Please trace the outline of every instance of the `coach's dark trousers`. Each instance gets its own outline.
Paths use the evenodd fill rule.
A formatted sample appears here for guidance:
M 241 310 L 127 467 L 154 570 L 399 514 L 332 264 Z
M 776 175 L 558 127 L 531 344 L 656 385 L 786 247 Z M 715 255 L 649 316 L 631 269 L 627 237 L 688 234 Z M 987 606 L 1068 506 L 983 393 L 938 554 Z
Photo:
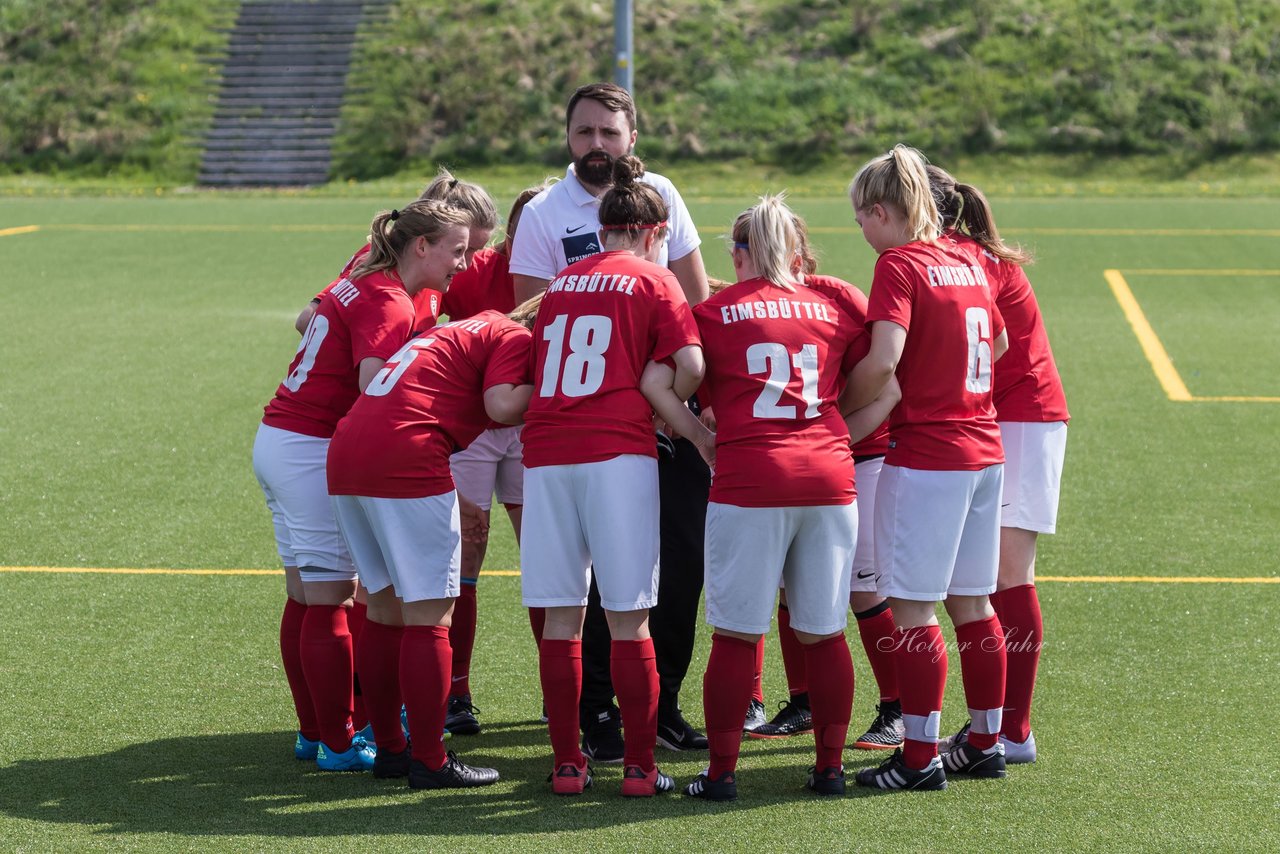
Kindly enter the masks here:
M 692 443 L 676 439 L 673 454 L 660 446 L 658 463 L 660 499 L 660 572 L 658 604 L 650 613 L 650 629 L 654 642 L 660 685 L 659 718 L 677 707 L 679 694 L 690 663 L 695 639 L 698 607 L 704 580 L 704 529 L 711 474 Z M 583 689 L 580 710 L 584 728 L 613 703 L 613 690 L 610 675 L 610 635 L 594 579 L 591 588 L 583 634 Z

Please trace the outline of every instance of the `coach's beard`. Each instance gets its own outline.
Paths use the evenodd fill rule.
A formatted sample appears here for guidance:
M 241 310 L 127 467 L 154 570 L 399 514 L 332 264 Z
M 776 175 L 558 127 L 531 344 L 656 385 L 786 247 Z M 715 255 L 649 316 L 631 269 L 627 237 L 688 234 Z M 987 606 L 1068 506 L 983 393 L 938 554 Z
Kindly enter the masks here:
M 575 173 L 581 182 L 598 187 L 606 187 L 612 185 L 612 173 L 615 159 L 605 151 L 590 151 L 574 161 Z

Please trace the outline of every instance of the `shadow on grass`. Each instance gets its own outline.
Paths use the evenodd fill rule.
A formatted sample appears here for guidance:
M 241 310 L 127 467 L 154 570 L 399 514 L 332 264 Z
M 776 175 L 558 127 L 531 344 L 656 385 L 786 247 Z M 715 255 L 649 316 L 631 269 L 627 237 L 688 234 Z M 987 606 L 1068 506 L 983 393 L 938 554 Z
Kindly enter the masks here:
M 370 775 L 323 773 L 291 756 L 292 733 L 284 732 L 195 736 L 135 744 L 101 755 L 16 762 L 0 769 L 0 814 L 48 823 L 89 825 L 102 832 L 170 833 L 188 836 L 257 835 L 272 837 L 310 837 L 413 834 L 495 837 L 516 833 L 558 832 L 658 821 L 715 812 L 749 810 L 814 799 L 802 786 L 804 753 L 811 757 L 811 743 L 781 746 L 761 753 L 797 753 L 797 762 L 785 768 L 762 768 L 746 756 L 740 801 L 728 804 L 709 804 L 673 795 L 655 799 L 626 800 L 618 796 L 622 770 L 616 765 L 596 769 L 596 783 L 582 798 L 556 798 L 546 783 L 550 756 L 513 756 L 546 738 L 534 725 L 487 726 L 485 736 L 448 742 L 469 763 L 497 767 L 503 778 L 497 785 L 478 789 L 425 792 L 409 790 L 403 780 L 374 780 Z M 680 758 L 682 764 L 695 757 L 659 751 L 659 763 Z M 850 796 L 861 794 L 850 784 Z

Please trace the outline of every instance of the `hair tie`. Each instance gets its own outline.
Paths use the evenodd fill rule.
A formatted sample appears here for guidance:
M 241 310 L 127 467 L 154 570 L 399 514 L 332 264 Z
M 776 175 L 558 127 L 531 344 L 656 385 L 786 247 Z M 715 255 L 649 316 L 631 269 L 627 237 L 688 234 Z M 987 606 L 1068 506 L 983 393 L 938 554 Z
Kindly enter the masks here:
M 392 209 L 390 213 L 389 217 L 391 221 L 396 221 L 400 216 L 400 211 L 397 209 Z
M 451 178 L 448 185 L 448 191 L 453 191 L 457 187 L 459 182 L 457 178 Z
M 749 250 L 749 244 L 744 241 L 735 241 L 732 248 L 743 250 Z

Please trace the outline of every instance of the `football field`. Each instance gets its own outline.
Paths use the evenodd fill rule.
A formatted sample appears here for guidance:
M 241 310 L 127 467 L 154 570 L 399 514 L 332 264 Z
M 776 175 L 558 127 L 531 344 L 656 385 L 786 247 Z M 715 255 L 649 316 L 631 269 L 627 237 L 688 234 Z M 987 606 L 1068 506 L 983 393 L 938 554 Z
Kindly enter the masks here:
M 545 782 L 551 755 L 540 712 L 535 649 L 519 599 L 518 554 L 505 519 L 494 520 L 471 683 L 484 733 L 450 741 L 465 759 L 500 769 L 502 782 L 486 789 L 423 794 L 363 775 L 325 775 L 291 758 L 294 720 L 276 643 L 283 588 L 268 515 L 249 463 L 255 428 L 298 343 L 292 319 L 360 245 L 373 213 L 404 199 L 204 195 L 181 198 L 0 198 L 3 382 L 0 386 L 0 639 L 0 848 L 7 850 L 800 850 L 1280 850 L 1280 742 L 1268 724 L 1280 700 L 1276 621 L 1280 598 L 1280 198 L 993 198 L 1004 236 L 1035 251 L 1031 269 L 1072 412 L 1058 534 L 1041 539 L 1038 573 L 1046 634 L 1033 722 L 1041 758 L 1000 781 L 954 780 L 946 792 L 814 798 L 802 786 L 813 752 L 809 736 L 744 744 L 737 803 L 716 806 L 675 796 L 633 803 L 617 797 L 621 767 L 597 767 L 596 785 L 578 800 L 556 799 Z M 867 286 L 874 262 L 838 186 L 825 198 L 792 197 L 820 251 L 820 271 Z M 711 275 L 732 275 L 723 234 L 752 196 L 741 196 L 689 197 Z M 855 641 L 855 736 L 871 719 L 876 698 L 865 656 Z M 705 625 L 682 699 L 689 720 L 701 729 L 701 676 L 709 644 Z M 942 725 L 952 731 L 966 719 L 955 653 Z M 770 636 L 765 690 L 770 707 L 786 695 L 777 640 Z M 663 769 L 685 783 L 706 757 L 658 751 Z M 847 771 L 880 762 L 882 754 L 846 751 Z

